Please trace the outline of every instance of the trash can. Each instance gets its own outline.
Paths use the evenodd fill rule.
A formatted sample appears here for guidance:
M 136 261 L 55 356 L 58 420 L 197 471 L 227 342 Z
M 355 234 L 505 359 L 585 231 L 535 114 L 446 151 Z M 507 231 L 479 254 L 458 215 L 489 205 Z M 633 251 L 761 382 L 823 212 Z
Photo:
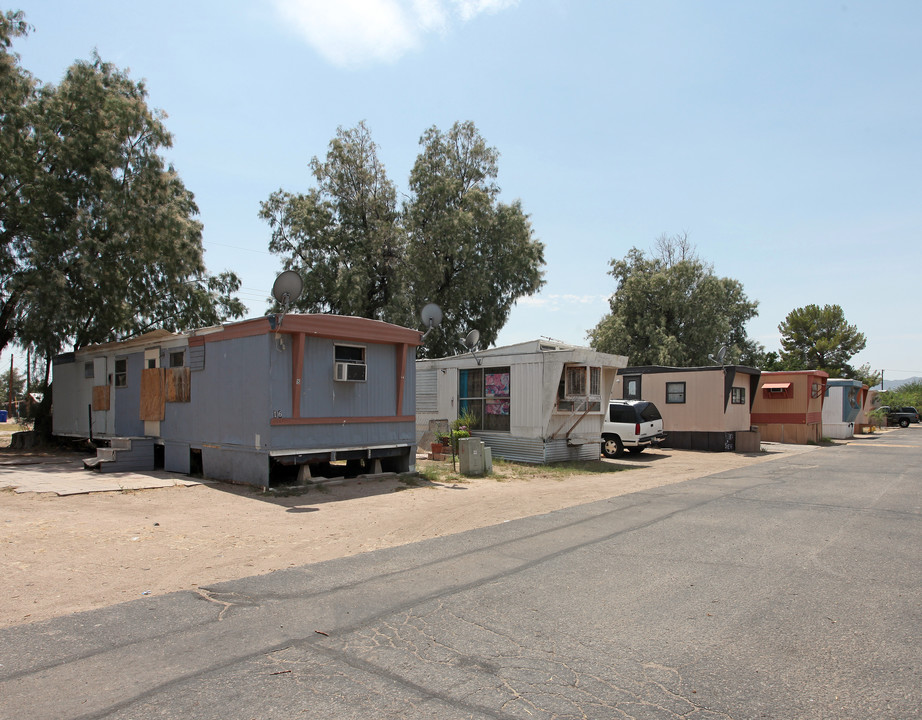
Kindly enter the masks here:
M 8 419 L 8 411 L 4 410 L 0 410 L 0 423 L 6 423 Z

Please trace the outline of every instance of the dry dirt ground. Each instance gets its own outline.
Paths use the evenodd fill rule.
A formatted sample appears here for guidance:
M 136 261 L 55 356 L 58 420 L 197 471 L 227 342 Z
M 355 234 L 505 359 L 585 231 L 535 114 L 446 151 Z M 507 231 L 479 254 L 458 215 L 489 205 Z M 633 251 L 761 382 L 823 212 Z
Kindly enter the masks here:
M 441 536 L 763 462 L 816 448 L 765 444 L 762 453 L 752 455 L 659 450 L 604 463 L 625 468 L 618 472 L 570 474 L 498 463 L 499 475 L 470 479 L 445 473 L 451 463 L 438 463 L 442 473 L 409 485 L 395 477 L 358 479 L 342 485 L 286 497 L 271 496 L 249 488 L 218 483 L 65 496 L 48 493 L 17 493 L 7 487 L 19 456 L 8 449 L 0 450 L 0 564 L 3 580 L 0 596 L 0 627 L 28 623 L 152 595 L 195 589 L 220 582 Z M 420 461 L 416 468 L 422 472 L 433 463 Z

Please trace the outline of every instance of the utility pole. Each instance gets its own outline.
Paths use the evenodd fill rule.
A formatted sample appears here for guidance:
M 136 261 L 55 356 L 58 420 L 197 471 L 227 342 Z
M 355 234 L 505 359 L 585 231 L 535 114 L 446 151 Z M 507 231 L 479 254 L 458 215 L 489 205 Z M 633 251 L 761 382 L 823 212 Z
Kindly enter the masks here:
M 9 380 L 9 391 L 8 412 L 8 416 L 12 422 L 13 412 L 13 374 L 14 368 L 13 364 L 14 360 L 14 356 L 11 353 L 11 360 Z

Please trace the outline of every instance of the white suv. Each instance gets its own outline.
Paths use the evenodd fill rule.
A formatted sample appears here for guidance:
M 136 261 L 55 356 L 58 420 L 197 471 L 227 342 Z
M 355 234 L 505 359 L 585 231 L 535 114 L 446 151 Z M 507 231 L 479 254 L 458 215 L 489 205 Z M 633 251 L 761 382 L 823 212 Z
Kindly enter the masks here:
M 608 415 L 602 427 L 602 453 L 605 457 L 614 458 L 622 456 L 625 448 L 633 454 L 642 452 L 644 448 L 659 444 L 665 437 L 662 418 L 656 406 L 651 402 L 639 400 L 617 400 L 610 402 Z

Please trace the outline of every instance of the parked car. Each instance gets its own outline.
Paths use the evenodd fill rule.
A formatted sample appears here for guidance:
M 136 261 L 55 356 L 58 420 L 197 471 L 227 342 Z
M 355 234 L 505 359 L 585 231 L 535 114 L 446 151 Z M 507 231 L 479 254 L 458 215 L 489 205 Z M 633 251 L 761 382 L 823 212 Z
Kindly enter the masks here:
M 910 423 L 920 423 L 920 414 L 916 408 L 911 406 L 904 406 L 900 408 L 901 412 L 909 415 Z
M 610 402 L 608 414 L 602 428 L 602 454 L 609 458 L 621 457 L 626 449 L 632 453 L 641 453 L 645 448 L 657 445 L 666 438 L 662 417 L 654 403 L 640 400 L 616 400 Z
M 915 407 L 908 406 L 893 408 L 886 406 L 882 406 L 878 409 L 886 414 L 887 422 L 887 426 L 898 425 L 904 428 L 908 427 L 910 423 L 920 423 L 920 418 L 919 414 Z

